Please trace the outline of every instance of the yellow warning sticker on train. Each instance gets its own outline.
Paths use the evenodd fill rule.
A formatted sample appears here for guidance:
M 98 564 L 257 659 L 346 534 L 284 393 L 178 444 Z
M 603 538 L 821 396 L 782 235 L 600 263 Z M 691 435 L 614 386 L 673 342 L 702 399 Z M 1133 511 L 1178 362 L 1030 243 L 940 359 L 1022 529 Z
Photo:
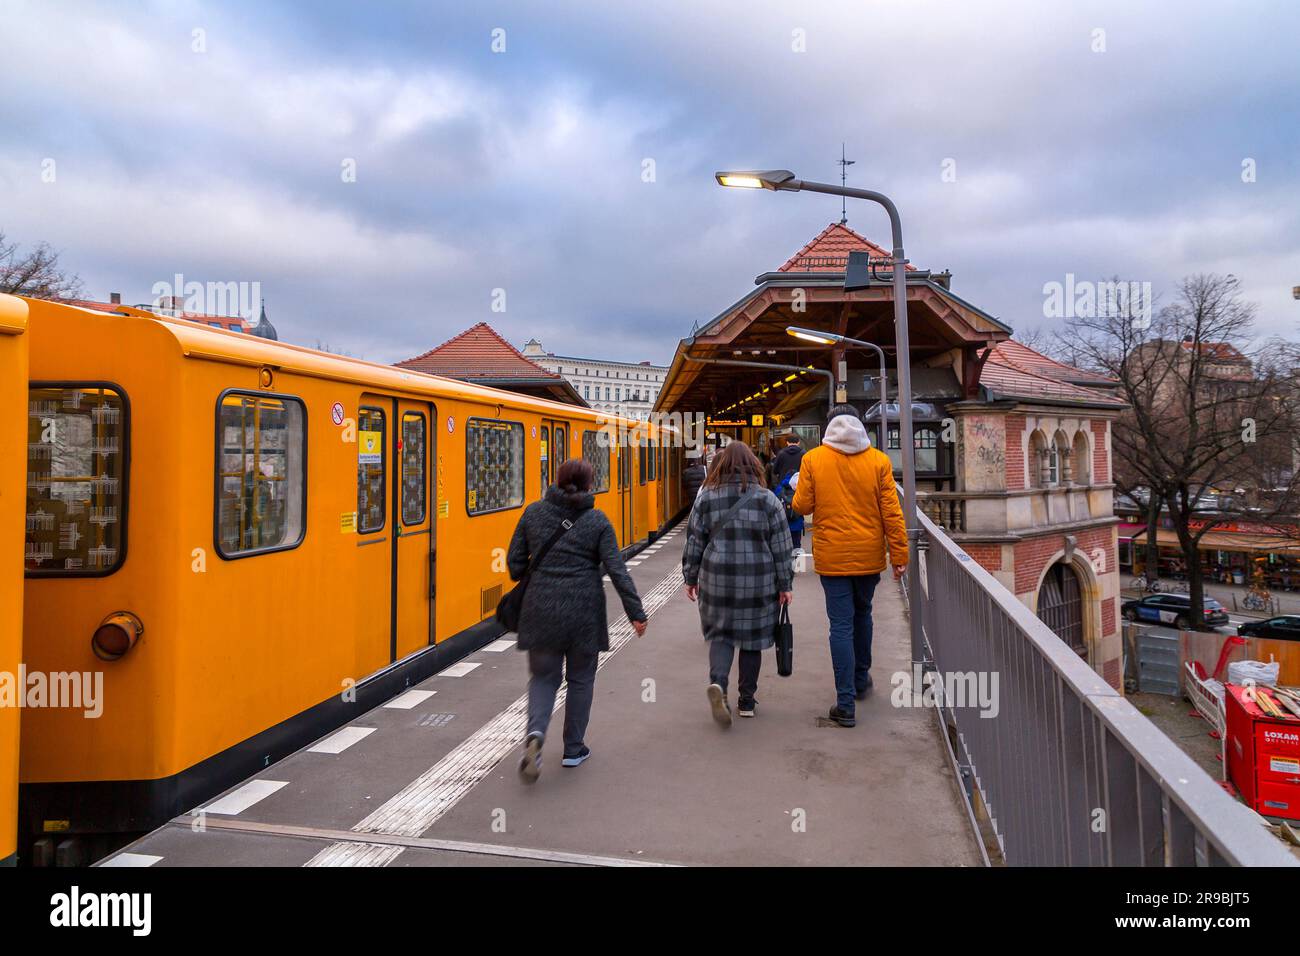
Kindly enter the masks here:
M 383 436 L 381 431 L 359 431 L 358 436 L 358 464 L 382 464 L 382 444 Z
M 438 502 L 438 514 L 439 518 L 444 518 L 449 517 L 450 511 L 450 503 L 448 499 L 443 499 Z
M 357 512 L 349 512 L 341 514 L 340 519 L 340 529 L 341 533 L 355 533 L 357 529 Z
M 43 831 L 48 833 L 53 832 L 66 832 L 70 830 L 70 820 L 45 820 L 43 823 Z

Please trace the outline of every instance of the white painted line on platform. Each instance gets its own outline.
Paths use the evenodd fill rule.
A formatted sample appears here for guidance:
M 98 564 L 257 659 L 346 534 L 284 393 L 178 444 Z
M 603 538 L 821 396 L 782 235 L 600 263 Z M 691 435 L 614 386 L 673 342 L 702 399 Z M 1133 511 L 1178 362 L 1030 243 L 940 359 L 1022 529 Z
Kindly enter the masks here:
M 441 677 L 462 677 L 467 675 L 480 666 L 479 662 L 460 662 L 452 665 L 435 675 Z
M 483 651 L 497 653 L 503 652 L 515 646 L 516 641 L 509 639 L 499 639 L 482 648 Z
M 409 710 L 424 702 L 434 695 L 436 691 L 411 689 L 382 705 L 386 708 Z
M 163 856 L 128 852 L 122 852 L 99 865 L 103 867 L 150 867 L 162 860 Z
M 388 865 L 402 853 L 405 848 L 398 846 L 364 843 L 335 843 L 325 848 L 304 864 L 305 867 L 383 867 Z
M 267 780 L 253 780 L 225 796 L 202 808 L 203 813 L 233 815 L 240 813 L 286 786 L 287 782 Z
M 639 566 L 643 563 L 642 560 L 635 560 L 626 562 L 626 567 L 635 567 Z
M 307 752 L 334 754 L 339 754 L 372 733 L 378 728 L 368 727 L 345 727 L 309 748 Z
M 420 836 L 447 813 L 506 757 L 520 745 L 526 731 L 528 697 L 525 693 L 398 793 L 352 828 L 355 832 L 412 836 Z M 683 581 L 680 567 L 676 567 L 642 598 L 647 617 L 669 602 L 680 591 Z M 610 649 L 599 656 L 598 669 L 603 667 L 635 634 L 632 624 L 625 619 L 609 628 Z M 555 711 L 563 707 L 567 694 L 567 681 L 556 696 Z

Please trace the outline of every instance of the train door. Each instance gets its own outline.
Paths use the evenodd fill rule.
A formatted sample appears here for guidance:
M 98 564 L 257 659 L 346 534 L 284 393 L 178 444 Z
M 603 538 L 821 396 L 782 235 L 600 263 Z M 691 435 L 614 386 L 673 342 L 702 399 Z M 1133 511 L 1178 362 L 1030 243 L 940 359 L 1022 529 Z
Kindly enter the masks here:
M 552 443 L 550 451 L 551 463 L 551 483 L 554 483 L 560 467 L 569 457 L 569 435 L 567 425 L 563 422 L 553 420 L 550 424 Z
M 357 505 L 356 524 L 358 556 L 357 580 L 362 591 L 361 612 L 352 629 L 356 643 L 356 666 L 360 675 L 372 673 L 392 662 L 394 580 L 393 575 L 394 533 L 389 499 L 390 441 L 389 430 L 396 403 L 391 397 L 366 393 L 360 399 L 357 418 Z
M 397 660 L 433 642 L 436 572 L 436 518 L 430 505 L 430 477 L 433 472 L 436 411 L 430 403 L 404 400 L 396 400 L 392 441 L 396 464 L 393 477 L 393 591 L 394 613 L 392 660 Z
M 632 451 L 628 436 L 625 431 L 620 437 L 617 445 L 618 457 L 617 477 L 620 500 L 620 545 L 625 547 L 633 541 L 633 474 Z
M 540 438 L 541 480 L 541 496 L 545 495 L 546 488 L 555 483 L 560 465 L 568 458 L 568 433 L 566 423 L 549 419 L 543 421 L 539 431 Z

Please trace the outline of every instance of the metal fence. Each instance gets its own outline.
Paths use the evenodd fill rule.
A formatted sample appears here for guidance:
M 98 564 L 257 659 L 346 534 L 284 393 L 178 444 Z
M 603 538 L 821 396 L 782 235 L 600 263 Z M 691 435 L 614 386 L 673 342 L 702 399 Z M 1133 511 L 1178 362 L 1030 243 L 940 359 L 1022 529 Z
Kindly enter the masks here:
M 981 803 L 1007 863 L 1017 865 L 1296 865 L 1295 858 L 1249 809 L 1232 798 L 1179 748 L 1099 676 L 1003 586 L 922 514 L 921 609 L 925 635 L 936 676 L 948 678 L 947 691 L 969 689 L 980 674 L 990 687 L 996 674 L 996 716 L 980 716 L 992 709 L 957 693 L 940 694 L 942 711 L 962 778 L 977 805 Z

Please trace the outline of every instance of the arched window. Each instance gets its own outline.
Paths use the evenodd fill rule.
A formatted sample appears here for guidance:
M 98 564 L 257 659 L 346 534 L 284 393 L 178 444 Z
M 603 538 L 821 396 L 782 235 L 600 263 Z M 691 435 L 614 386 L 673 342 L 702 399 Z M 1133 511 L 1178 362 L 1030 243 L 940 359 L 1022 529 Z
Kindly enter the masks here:
M 1085 485 L 1090 484 L 1090 466 L 1091 462 L 1087 438 L 1082 428 L 1074 435 L 1072 457 L 1074 480 L 1076 484 Z
M 1064 432 L 1058 429 L 1054 435 L 1051 444 L 1051 450 L 1054 468 L 1051 484 L 1056 485 L 1069 483 L 1071 479 L 1071 447 L 1068 439 Z
M 1074 651 L 1086 659 L 1087 655 L 1087 643 L 1084 636 L 1082 590 L 1078 574 L 1068 563 L 1058 562 L 1049 568 L 1038 592 L 1036 613 L 1039 618 Z
M 1046 437 L 1041 431 L 1036 430 L 1030 435 L 1028 454 L 1028 472 L 1030 487 L 1043 487 L 1046 482 L 1048 471 L 1048 453 Z

